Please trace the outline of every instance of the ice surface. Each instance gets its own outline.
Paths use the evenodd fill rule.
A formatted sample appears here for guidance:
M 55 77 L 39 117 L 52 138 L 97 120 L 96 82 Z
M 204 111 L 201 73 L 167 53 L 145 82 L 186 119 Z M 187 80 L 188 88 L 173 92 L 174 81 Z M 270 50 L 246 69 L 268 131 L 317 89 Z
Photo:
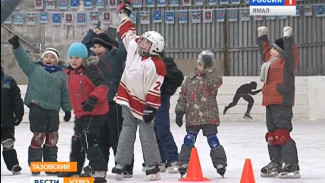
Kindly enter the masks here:
M 247 121 L 243 121 L 239 122 L 229 122 L 223 121 L 220 126 L 218 135 L 220 142 L 224 147 L 227 154 L 228 162 L 227 171 L 224 178 L 218 175 L 213 167 L 209 154 L 210 150 L 205 137 L 203 137 L 201 132 L 199 133 L 196 144 L 204 177 L 210 178 L 212 182 L 229 183 L 239 183 L 246 158 L 250 158 L 252 162 L 256 183 L 325 183 L 325 120 L 315 121 L 294 121 L 294 129 L 291 135 L 296 141 L 300 163 L 300 169 L 301 179 L 284 180 L 279 178 L 262 178 L 259 174 L 261 167 L 269 163 L 266 143 L 264 138 L 266 131 L 265 122 Z M 27 162 L 27 154 L 32 134 L 29 130 L 29 123 L 23 123 L 16 128 L 16 136 L 15 149 L 17 150 L 18 158 L 22 167 L 22 174 L 13 176 L 11 172 L 6 169 L 3 159 L 1 159 L 1 183 L 25 183 L 30 181 L 31 174 Z M 58 161 L 68 161 L 70 150 L 70 140 L 73 133 L 73 122 L 61 122 L 59 131 L 60 135 L 58 143 Z M 143 161 L 139 138 L 137 138 L 135 145 L 135 159 L 134 174 L 133 178 L 123 179 L 122 182 L 149 182 L 144 172 L 141 171 L 142 167 L 141 165 Z M 180 128 L 172 122 L 171 129 L 178 147 L 181 147 L 185 133 L 185 126 Z M 161 180 L 156 182 L 177 182 L 180 177 L 179 174 L 175 174 L 161 173 Z M 121 182 L 114 179 L 111 170 L 114 165 L 113 155 L 111 155 L 108 167 L 107 182 Z M 40 177 L 47 177 L 43 172 Z

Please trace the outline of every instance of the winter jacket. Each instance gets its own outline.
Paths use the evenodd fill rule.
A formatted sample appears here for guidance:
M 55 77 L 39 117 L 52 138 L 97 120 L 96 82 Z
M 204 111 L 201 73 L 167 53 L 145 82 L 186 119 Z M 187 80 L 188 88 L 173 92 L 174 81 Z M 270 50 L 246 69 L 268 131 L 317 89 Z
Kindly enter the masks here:
M 163 95 L 167 95 L 172 96 L 176 91 L 178 87 L 180 87 L 184 79 L 183 73 L 177 68 L 177 66 L 174 61 L 173 58 L 167 57 L 163 57 L 163 60 L 165 64 L 166 68 L 166 75 L 164 79 L 164 81 L 161 87 L 161 92 Z
M 24 102 L 28 106 L 31 102 L 39 106 L 44 109 L 59 111 L 61 106 L 64 111 L 71 111 L 71 107 L 69 98 L 69 94 L 65 82 L 65 73 L 61 70 L 51 73 L 45 70 L 41 65 L 41 61 L 33 62 L 32 57 L 28 56 L 26 52 L 21 45 L 17 49 L 13 49 L 13 52 L 19 65 L 28 78 L 28 85 Z
M 280 58 L 276 61 L 272 63 L 268 71 L 267 81 L 265 82 L 262 90 L 263 98 L 262 105 L 266 106 L 274 104 L 280 104 L 284 105 L 293 106 L 295 97 L 295 73 L 298 67 L 298 55 L 297 50 L 292 37 L 288 38 L 284 38 L 284 48 L 285 52 L 283 57 Z M 270 49 L 270 44 L 267 36 L 265 35 L 258 38 L 258 43 L 260 52 L 262 55 L 263 61 L 268 62 L 272 59 L 269 51 Z
M 98 116 L 106 114 L 109 110 L 107 98 L 106 97 L 108 90 L 106 82 L 102 75 L 100 73 L 96 65 L 98 63 L 93 63 L 85 67 L 85 61 L 84 65 L 79 68 L 75 70 L 70 67 L 68 67 L 66 80 L 68 88 L 70 95 L 70 99 L 72 107 L 74 110 L 75 116 L 78 118 L 85 116 Z M 82 103 L 86 101 L 91 95 L 97 99 L 97 104 L 92 112 L 87 112 L 82 109 L 83 107 Z
M 108 101 L 113 101 L 114 96 L 116 95 L 123 71 L 127 53 L 120 37 L 118 37 L 119 39 L 119 47 L 117 48 L 114 47 L 110 50 L 104 55 L 99 58 L 99 61 L 98 66 L 106 81 L 108 85 L 109 90 L 107 95 Z M 92 40 L 95 36 L 95 34 L 93 30 L 89 30 L 84 38 L 82 42 L 86 45 L 88 50 L 89 50 L 92 45 Z
M 196 70 L 189 75 L 185 80 L 181 87 L 180 95 L 174 112 L 178 115 L 186 115 L 186 127 L 208 124 L 219 125 L 220 122 L 219 117 L 219 113 L 217 101 L 216 96 L 217 98 L 218 89 L 222 84 L 222 77 L 218 75 L 216 69 L 211 67 L 205 68 L 205 73 L 201 74 L 201 76 L 198 76 L 198 72 Z
M 137 37 L 135 32 L 135 28 L 130 19 L 128 17 L 126 20 L 122 20 L 122 22 L 119 28 L 120 32 L 119 32 L 124 44 L 127 51 L 127 55 L 125 67 L 118 90 L 117 94 L 115 99 L 117 104 L 124 105 L 129 107 L 133 116 L 140 120 L 144 120 L 142 118 L 145 107 L 148 106 L 158 109 L 161 104 L 160 93 L 160 89 L 163 82 L 166 74 L 166 68 L 160 56 L 147 56 L 143 57 L 139 55 L 138 50 L 138 45 L 136 41 Z
M 1 127 L 13 127 L 16 119 L 20 119 L 23 117 L 24 113 L 24 106 L 19 87 L 18 88 L 16 81 L 11 77 L 6 75 L 2 75 L 4 76 L 1 76 Z

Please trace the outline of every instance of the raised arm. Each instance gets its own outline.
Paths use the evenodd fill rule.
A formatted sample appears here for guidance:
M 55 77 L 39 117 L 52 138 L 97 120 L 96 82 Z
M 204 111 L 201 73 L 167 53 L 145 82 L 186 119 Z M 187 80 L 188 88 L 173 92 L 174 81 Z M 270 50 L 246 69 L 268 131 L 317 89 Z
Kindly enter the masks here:
M 297 69 L 299 60 L 296 46 L 293 39 L 292 32 L 292 28 L 287 26 L 283 28 L 284 38 L 284 48 L 285 52 L 284 55 L 285 63 L 285 67 L 286 71 L 290 74 L 294 74 Z
M 269 41 L 267 35 L 267 27 L 263 26 L 259 26 L 261 27 L 258 27 L 258 44 L 259 50 L 264 62 L 268 61 L 271 56 L 270 53 L 270 49 L 271 49 Z
M 28 76 L 33 72 L 36 67 L 36 66 L 33 61 L 33 59 L 29 56 L 21 45 L 20 46 L 19 37 L 16 35 L 15 35 L 9 39 L 9 43 L 13 45 L 13 52 L 15 56 L 16 60 L 17 60 L 19 65 L 25 74 Z
M 135 25 L 134 25 L 129 17 L 129 16 L 132 11 L 132 7 L 130 2 L 128 1 L 121 1 L 121 4 L 117 7 L 118 14 L 121 20 L 120 19 L 119 33 L 124 45 L 127 51 L 130 42 L 136 38 L 136 34 Z

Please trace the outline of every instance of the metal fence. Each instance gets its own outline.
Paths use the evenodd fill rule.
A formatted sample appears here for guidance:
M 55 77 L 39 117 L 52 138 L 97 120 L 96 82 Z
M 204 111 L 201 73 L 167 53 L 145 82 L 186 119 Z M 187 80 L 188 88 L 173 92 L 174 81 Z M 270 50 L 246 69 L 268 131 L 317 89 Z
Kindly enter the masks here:
M 215 13 L 215 9 L 222 8 L 247 8 L 250 6 L 244 2 L 238 5 L 228 4 L 230 5 L 223 5 L 207 6 L 209 5 L 184 7 L 185 6 L 175 7 L 151 7 L 134 8 L 135 11 L 149 11 L 152 16 L 154 10 L 175 10 L 175 20 L 174 24 L 159 23 L 141 24 L 139 16 L 137 16 L 137 32 L 142 33 L 148 30 L 155 30 L 161 33 L 166 38 L 166 54 L 177 59 L 195 59 L 201 50 L 207 49 L 211 50 L 216 54 L 216 58 L 223 61 L 225 75 L 236 76 L 255 76 L 259 74 L 259 70 L 261 63 L 261 58 L 258 50 L 256 41 L 257 37 L 257 27 L 263 25 L 267 26 L 269 30 L 268 35 L 271 42 L 282 36 L 282 32 L 283 26 L 288 25 L 292 27 L 295 41 L 297 45 L 300 61 L 297 75 L 301 75 L 305 76 L 312 75 L 325 75 L 325 17 L 316 17 L 315 9 L 312 16 L 305 16 L 302 7 L 300 10 L 300 16 L 295 17 L 289 16 L 283 18 L 277 17 L 273 20 L 266 20 L 266 16 L 259 20 L 255 20 L 252 15 L 249 21 L 241 21 L 240 17 L 235 22 L 229 22 L 227 9 L 224 22 L 217 22 Z M 187 23 L 179 23 L 177 19 L 177 10 L 194 10 L 210 9 L 214 9 L 212 23 L 196 23 L 192 23 L 189 15 Z M 307 1 L 299 1 L 296 5 L 307 5 L 324 4 L 325 0 L 311 0 Z

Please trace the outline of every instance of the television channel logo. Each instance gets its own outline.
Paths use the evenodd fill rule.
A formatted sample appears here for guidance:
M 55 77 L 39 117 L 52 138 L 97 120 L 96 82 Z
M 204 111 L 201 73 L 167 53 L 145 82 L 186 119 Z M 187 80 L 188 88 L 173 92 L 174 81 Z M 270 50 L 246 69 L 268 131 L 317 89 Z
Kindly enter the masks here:
M 249 0 L 250 10 L 250 15 L 266 15 L 279 16 L 283 15 L 288 16 L 295 16 L 296 14 L 296 0 Z

